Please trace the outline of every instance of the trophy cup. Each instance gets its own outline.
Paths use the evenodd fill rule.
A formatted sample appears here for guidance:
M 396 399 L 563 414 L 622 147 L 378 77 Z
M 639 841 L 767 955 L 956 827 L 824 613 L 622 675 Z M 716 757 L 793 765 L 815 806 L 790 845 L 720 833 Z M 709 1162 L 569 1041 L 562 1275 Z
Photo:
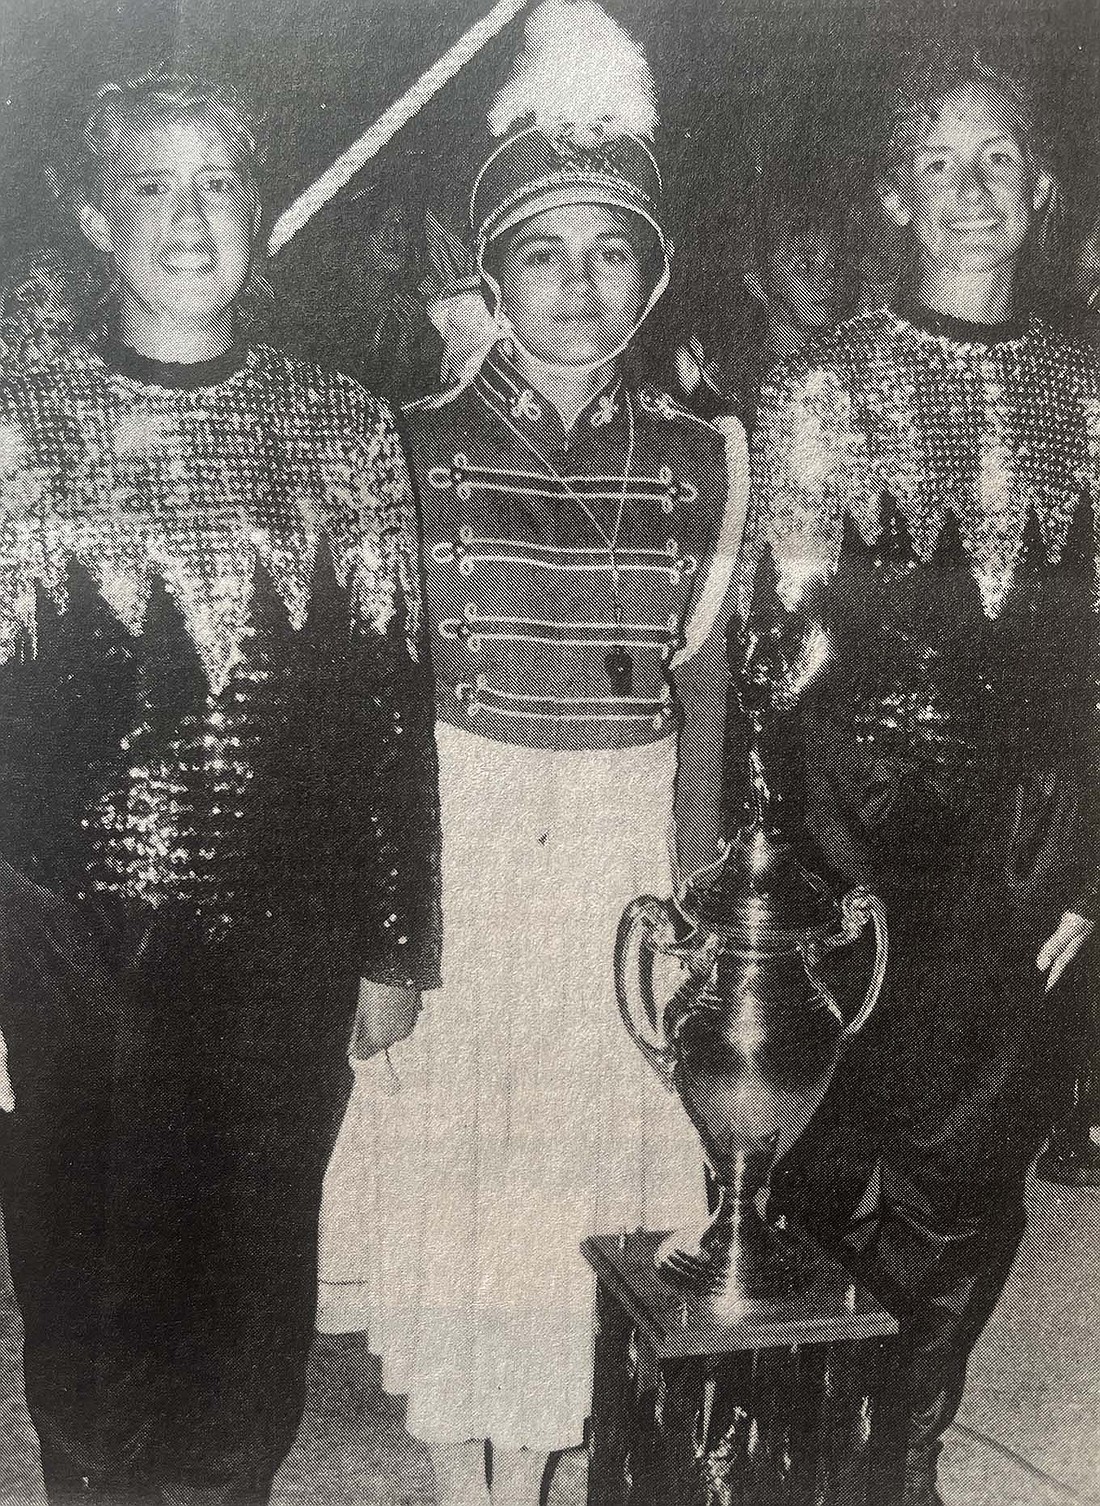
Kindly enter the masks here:
M 794 1259 L 760 1216 L 755 1201 L 776 1159 L 796 1142 L 825 1093 L 843 1049 L 870 1016 L 880 993 L 887 962 L 887 932 L 882 901 L 863 888 L 836 899 L 824 880 L 801 865 L 769 785 L 764 753 L 829 651 L 825 635 L 772 596 L 769 605 L 746 626 L 734 672 L 737 701 L 749 729 L 747 818 L 716 864 L 690 877 L 670 901 L 644 895 L 626 907 L 614 948 L 616 991 L 624 1027 L 666 1086 L 677 1093 L 700 1136 L 717 1192 L 717 1210 L 703 1230 L 670 1235 L 654 1257 L 664 1275 L 710 1295 L 715 1305 L 732 1314 L 773 1299 L 797 1282 Z M 869 920 L 875 929 L 875 955 L 867 995 L 848 1021 L 819 973 L 827 952 L 855 941 Z M 657 958 L 675 978 L 669 1003 L 660 1011 L 656 999 Z

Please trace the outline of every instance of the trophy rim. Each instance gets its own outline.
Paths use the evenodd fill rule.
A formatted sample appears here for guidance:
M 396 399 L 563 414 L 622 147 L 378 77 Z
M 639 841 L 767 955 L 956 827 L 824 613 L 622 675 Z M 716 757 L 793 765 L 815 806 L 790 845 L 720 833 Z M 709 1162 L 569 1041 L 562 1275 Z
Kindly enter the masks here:
M 720 862 L 707 871 L 707 883 L 697 884 L 698 874 L 688 878 L 671 902 L 692 932 L 719 936 L 724 950 L 751 957 L 781 951 L 801 951 L 834 935 L 841 921 L 840 906 L 827 880 L 803 866 L 783 833 L 754 822 L 740 827 Z M 753 847 L 763 847 L 763 859 L 758 869 L 745 858 Z

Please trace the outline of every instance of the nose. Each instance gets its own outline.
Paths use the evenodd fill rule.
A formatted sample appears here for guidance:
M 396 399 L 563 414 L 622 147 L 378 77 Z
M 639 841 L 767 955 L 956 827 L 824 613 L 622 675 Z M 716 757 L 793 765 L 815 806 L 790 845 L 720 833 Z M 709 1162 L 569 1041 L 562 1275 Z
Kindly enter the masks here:
M 960 174 L 957 191 L 959 200 L 965 205 L 985 205 L 991 201 L 982 166 L 976 162 L 965 167 Z
M 188 232 L 203 232 L 207 227 L 206 207 L 200 185 L 197 181 L 182 186 L 178 192 L 172 222 L 174 230 Z
M 568 259 L 563 272 L 563 294 L 567 307 L 582 312 L 588 312 L 594 307 L 596 299 L 593 270 L 586 256 L 571 255 Z

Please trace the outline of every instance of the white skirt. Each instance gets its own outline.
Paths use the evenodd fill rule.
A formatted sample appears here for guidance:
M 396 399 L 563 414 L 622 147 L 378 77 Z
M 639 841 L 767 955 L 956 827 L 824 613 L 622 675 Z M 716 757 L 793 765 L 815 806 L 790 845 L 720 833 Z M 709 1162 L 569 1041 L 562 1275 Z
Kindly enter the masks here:
M 488 1437 L 499 1447 L 555 1450 L 578 1444 L 590 1406 L 594 1280 L 577 1247 L 585 1236 L 641 1227 L 672 1228 L 705 1212 L 701 1147 L 677 1099 L 666 1092 L 630 1042 L 615 1007 L 612 960 L 616 926 L 625 904 L 641 893 L 667 894 L 671 886 L 669 848 L 675 757 L 673 739 L 625 751 L 561 752 L 515 748 L 439 727 L 444 848 L 444 989 L 430 996 L 413 1036 L 391 1053 L 397 1089 L 381 1056 L 362 1067 L 327 1179 L 322 1215 L 320 1328 L 325 1331 L 365 1330 L 383 1362 L 386 1390 L 408 1396 L 408 1429 L 434 1444 Z

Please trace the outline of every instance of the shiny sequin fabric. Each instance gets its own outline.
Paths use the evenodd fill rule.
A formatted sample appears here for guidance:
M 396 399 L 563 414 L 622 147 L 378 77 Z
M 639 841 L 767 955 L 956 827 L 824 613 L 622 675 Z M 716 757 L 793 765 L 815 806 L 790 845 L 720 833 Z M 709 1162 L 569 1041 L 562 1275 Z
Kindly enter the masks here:
M 436 802 L 428 691 L 419 656 L 420 616 L 416 528 L 405 466 L 389 414 L 353 382 L 256 346 L 208 386 L 185 387 L 125 377 L 90 350 L 33 369 L 7 368 L 0 395 L 0 851 L 39 882 L 81 902 L 139 917 L 170 906 L 198 916 L 213 935 L 246 921 L 284 917 L 349 949 L 349 966 L 394 981 L 430 982 L 436 975 Z
M 866 545 L 874 544 L 882 528 L 881 498 L 889 495 L 906 527 L 916 561 L 926 564 L 933 557 L 949 520 L 953 520 L 988 617 L 998 617 L 1012 586 L 1029 516 L 1037 519 L 1047 562 L 1059 561 L 1080 498 L 1100 491 L 1100 389 L 1094 355 L 1034 317 L 1002 337 L 984 341 L 917 325 L 889 310 L 851 320 L 806 360 L 786 366 L 764 389 L 754 475 L 760 492 L 769 500 L 770 534 L 780 568 L 781 588 L 791 601 L 804 577 L 837 565 L 847 518 Z
M 811 696 L 809 760 L 825 766 L 854 851 L 878 818 L 920 784 L 920 820 L 934 810 L 945 834 L 975 794 L 1023 769 L 1042 769 L 1086 811 L 1097 756 L 1097 559 L 1095 519 L 1100 491 L 1100 373 L 1093 353 L 1035 318 L 986 329 L 915 310 L 877 312 L 851 321 L 804 357 L 779 368 L 765 386 L 753 454 L 754 511 L 741 576 L 746 599 L 766 543 L 774 555 L 780 597 L 823 623 L 831 654 Z M 1095 860 L 1069 837 L 1060 844 L 1066 895 L 1084 904 L 1095 881 Z

